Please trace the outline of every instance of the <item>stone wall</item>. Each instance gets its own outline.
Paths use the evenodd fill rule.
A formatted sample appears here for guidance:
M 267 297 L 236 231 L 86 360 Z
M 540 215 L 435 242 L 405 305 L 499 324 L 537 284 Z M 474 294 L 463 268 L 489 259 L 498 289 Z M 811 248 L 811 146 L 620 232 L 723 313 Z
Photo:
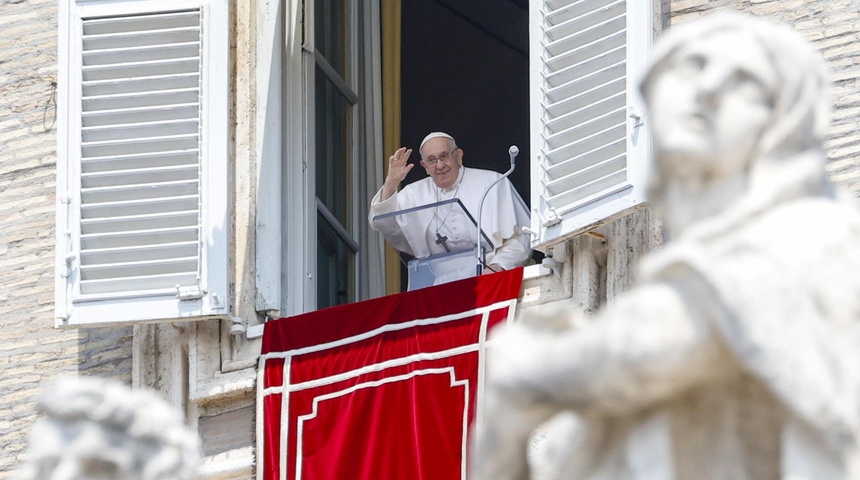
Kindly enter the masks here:
M 728 9 L 747 12 L 759 16 L 766 16 L 787 24 L 804 34 L 823 55 L 830 70 L 833 83 L 833 123 L 827 143 L 829 160 L 828 170 L 833 181 L 850 189 L 855 197 L 860 197 L 860 0 L 663 0 L 663 25 L 668 27 L 721 9 Z
M 35 417 L 34 398 L 49 381 L 60 376 L 95 375 L 117 378 L 130 385 L 132 366 L 131 356 L 132 332 L 130 327 L 113 329 L 57 330 L 53 328 L 55 216 L 57 34 L 57 0 L 0 0 L 0 397 L 0 479 L 13 478 L 23 459 L 29 429 Z

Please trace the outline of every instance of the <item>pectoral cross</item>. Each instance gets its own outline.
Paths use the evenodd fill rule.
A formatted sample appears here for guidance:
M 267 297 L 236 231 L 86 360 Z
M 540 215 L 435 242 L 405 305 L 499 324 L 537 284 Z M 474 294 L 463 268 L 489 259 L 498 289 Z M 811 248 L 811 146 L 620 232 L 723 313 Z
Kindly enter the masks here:
M 450 250 L 446 243 L 448 239 L 448 237 L 447 236 L 443 236 L 436 232 L 437 241 L 436 239 L 435 244 L 440 245 L 445 249 L 446 252 L 450 252 Z

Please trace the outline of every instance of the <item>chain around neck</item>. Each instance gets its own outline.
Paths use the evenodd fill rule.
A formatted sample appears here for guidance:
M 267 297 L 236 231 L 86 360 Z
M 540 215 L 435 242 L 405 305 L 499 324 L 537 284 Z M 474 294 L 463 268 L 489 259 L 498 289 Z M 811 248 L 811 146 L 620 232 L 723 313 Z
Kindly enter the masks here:
M 447 212 L 441 222 L 439 222 L 438 205 L 434 206 L 434 216 L 437 223 L 435 231 L 437 234 L 441 228 L 445 223 L 454 207 L 451 203 Z M 465 167 L 461 167 L 461 173 L 458 179 L 457 185 L 451 198 L 456 198 L 458 192 L 466 173 Z M 440 200 L 442 189 L 436 185 L 436 190 L 437 204 Z

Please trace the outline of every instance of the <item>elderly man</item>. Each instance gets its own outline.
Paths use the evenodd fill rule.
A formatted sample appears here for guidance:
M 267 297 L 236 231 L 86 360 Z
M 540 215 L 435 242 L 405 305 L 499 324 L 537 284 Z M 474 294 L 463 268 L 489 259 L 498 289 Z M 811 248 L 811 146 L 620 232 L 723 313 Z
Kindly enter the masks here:
M 464 153 L 449 134 L 435 131 L 425 137 L 420 146 L 421 164 L 429 176 L 397 191 L 399 185 L 415 165 L 407 162 L 413 150 L 401 146 L 390 158 L 388 174 L 382 187 L 372 200 L 369 217 L 372 228 L 381 232 L 394 248 L 418 258 L 449 252 L 464 251 L 476 247 L 478 239 L 477 228 L 456 202 L 376 221 L 372 220 L 378 215 L 457 198 L 475 219 L 478 215 L 480 200 L 487 188 L 502 175 L 496 172 L 462 166 Z M 485 273 L 519 266 L 530 257 L 529 239 L 520 229 L 529 224 L 528 214 L 510 182 L 505 178 L 490 190 L 484 203 L 481 221 L 483 231 L 492 238 L 492 249 L 487 252 Z M 436 284 L 474 276 L 475 262 L 456 263 L 436 277 Z
M 583 328 L 570 327 L 570 312 L 524 314 L 517 325 L 501 334 L 488 362 L 488 382 L 473 479 L 525 479 L 528 475 L 526 451 L 530 432 L 536 425 L 561 411 L 548 428 L 546 455 L 535 457 L 533 465 L 545 479 L 843 480 L 860 478 L 860 272 L 860 215 L 853 200 L 847 200 L 827 181 L 822 143 L 828 128 L 827 78 L 820 57 L 800 35 L 784 26 L 746 16 L 722 14 L 674 27 L 659 42 L 641 87 L 652 118 L 656 165 L 651 199 L 662 212 L 673 240 L 643 262 L 636 286 L 616 298 Z

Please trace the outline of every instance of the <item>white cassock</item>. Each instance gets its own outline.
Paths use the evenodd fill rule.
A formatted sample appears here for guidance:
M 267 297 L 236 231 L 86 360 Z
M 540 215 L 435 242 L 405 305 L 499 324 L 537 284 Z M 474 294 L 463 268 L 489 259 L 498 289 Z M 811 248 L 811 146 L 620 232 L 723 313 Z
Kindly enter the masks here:
M 381 189 L 372 199 L 369 216 L 371 227 L 380 232 L 394 248 L 418 258 L 439 254 L 474 249 L 478 238 L 476 225 L 481 198 L 488 187 L 502 175 L 497 172 L 462 166 L 456 184 L 448 190 L 439 187 L 428 177 L 408 185 L 385 201 L 380 201 Z M 492 251 L 487 251 L 486 264 L 497 264 L 506 270 L 523 264 L 531 255 L 530 240 L 521 228 L 529 225 L 529 215 L 521 199 L 506 177 L 490 190 L 484 202 L 481 220 L 483 230 L 492 240 Z M 474 276 L 476 262 L 467 260 L 466 264 L 455 266 L 437 278 L 436 284 Z M 375 216 L 447 200 L 457 197 L 475 220 L 471 219 L 456 202 L 375 221 Z

